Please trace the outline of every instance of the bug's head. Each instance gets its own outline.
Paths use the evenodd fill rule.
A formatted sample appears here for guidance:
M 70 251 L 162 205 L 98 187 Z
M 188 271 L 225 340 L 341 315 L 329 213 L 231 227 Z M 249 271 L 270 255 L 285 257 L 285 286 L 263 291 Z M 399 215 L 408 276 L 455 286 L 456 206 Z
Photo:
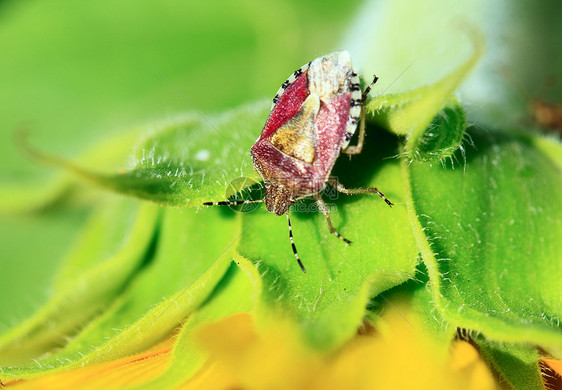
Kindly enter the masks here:
M 295 203 L 290 192 L 287 188 L 276 185 L 266 185 L 266 190 L 265 201 L 266 207 L 268 211 L 277 215 L 282 215 L 288 211 L 291 205 Z

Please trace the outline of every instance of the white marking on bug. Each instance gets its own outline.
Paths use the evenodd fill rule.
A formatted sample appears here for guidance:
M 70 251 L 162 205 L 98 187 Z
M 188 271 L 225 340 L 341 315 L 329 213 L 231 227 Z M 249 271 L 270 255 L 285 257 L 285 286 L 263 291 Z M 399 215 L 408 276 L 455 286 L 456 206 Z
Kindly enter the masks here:
M 321 99 L 329 98 L 343 91 L 349 91 L 351 82 L 350 77 L 353 72 L 351 64 L 350 54 L 345 51 L 340 51 L 316 59 L 311 62 L 309 70 L 308 88 L 310 93 L 317 93 Z

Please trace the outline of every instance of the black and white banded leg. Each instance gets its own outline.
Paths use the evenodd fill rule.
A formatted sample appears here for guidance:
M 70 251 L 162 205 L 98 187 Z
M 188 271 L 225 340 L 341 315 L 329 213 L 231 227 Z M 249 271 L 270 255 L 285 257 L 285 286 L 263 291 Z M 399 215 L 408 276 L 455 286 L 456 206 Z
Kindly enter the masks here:
M 230 201 L 206 202 L 203 203 L 203 205 L 208 206 L 234 206 L 255 203 L 260 203 L 265 201 L 261 199 L 259 200 Z M 298 264 L 303 272 L 306 273 L 306 270 L 298 254 L 297 248 L 295 246 L 292 232 L 292 228 L 289 216 L 289 213 L 287 213 L 287 217 L 289 232 L 289 236 L 292 248 L 294 254 Z
M 394 205 L 391 201 L 386 198 L 384 194 L 374 187 L 372 188 L 366 188 L 348 189 L 343 186 L 338 180 L 334 178 L 330 178 L 329 181 L 330 185 L 334 186 L 338 191 L 348 195 L 357 194 L 376 194 L 384 200 L 386 204 L 390 206 L 390 207 Z
M 331 219 L 329 215 L 329 212 L 325 203 L 319 194 L 316 194 L 314 197 L 319 208 L 319 209 L 324 216 L 328 225 L 331 234 L 333 234 L 341 240 L 345 242 L 347 244 L 351 244 L 351 241 L 340 235 L 334 227 L 332 223 Z
M 261 203 L 265 201 L 262 199 L 260 200 L 253 200 L 233 201 L 228 201 L 208 202 L 204 202 L 203 205 L 208 206 L 234 206 L 248 204 L 257 203 Z
M 306 270 L 298 254 L 298 252 L 296 246 L 295 246 L 292 232 L 292 228 L 289 216 L 289 214 L 287 211 L 287 219 L 289 231 L 289 236 L 292 248 L 294 254 L 298 264 L 303 272 L 304 273 L 306 273 Z
M 353 155 L 361 153 L 364 144 L 365 134 L 365 104 L 367 97 L 371 90 L 378 80 L 378 78 L 375 74 L 373 80 L 363 93 L 361 99 L 361 108 L 359 122 L 359 131 L 357 145 L 349 146 L 342 150 L 342 152 L 349 155 Z

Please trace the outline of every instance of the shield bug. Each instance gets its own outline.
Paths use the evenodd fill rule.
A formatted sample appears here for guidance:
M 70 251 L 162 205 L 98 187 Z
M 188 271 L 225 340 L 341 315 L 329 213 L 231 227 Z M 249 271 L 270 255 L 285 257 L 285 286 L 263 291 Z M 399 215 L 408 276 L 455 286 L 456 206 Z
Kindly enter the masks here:
M 294 254 L 302 271 L 306 272 L 295 245 L 289 215 L 289 207 L 304 197 L 313 197 L 327 222 L 330 232 L 347 244 L 352 243 L 339 234 L 332 224 L 327 207 L 321 196 L 322 191 L 328 183 L 338 191 L 347 194 L 375 193 L 390 206 L 394 205 L 376 188 L 347 189 L 329 174 L 341 152 L 351 155 L 361 153 L 365 135 L 365 120 L 364 103 L 371 88 L 377 81 L 376 75 L 371 83 L 362 93 L 359 77 L 353 70 L 350 55 L 347 51 L 339 51 L 317 58 L 298 69 L 283 83 L 274 98 L 271 111 L 263 130 L 250 150 L 254 167 L 265 183 L 266 193 L 264 199 L 236 201 L 205 202 L 204 205 L 237 205 L 250 203 L 265 202 L 267 210 L 277 215 L 287 214 L 289 236 Z M 359 131 L 357 145 L 349 144 L 359 125 Z

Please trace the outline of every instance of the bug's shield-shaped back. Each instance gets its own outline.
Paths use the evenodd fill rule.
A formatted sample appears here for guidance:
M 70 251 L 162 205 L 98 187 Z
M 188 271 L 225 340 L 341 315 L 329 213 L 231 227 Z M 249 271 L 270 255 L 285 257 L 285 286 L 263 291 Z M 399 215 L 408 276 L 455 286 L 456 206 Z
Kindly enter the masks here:
M 311 164 L 315 158 L 316 141 L 315 130 L 315 122 L 320 106 L 320 100 L 317 94 L 314 93 L 309 95 L 296 114 L 282 126 L 278 130 L 273 136 L 271 140 L 271 144 L 280 151 L 292 157 Z

